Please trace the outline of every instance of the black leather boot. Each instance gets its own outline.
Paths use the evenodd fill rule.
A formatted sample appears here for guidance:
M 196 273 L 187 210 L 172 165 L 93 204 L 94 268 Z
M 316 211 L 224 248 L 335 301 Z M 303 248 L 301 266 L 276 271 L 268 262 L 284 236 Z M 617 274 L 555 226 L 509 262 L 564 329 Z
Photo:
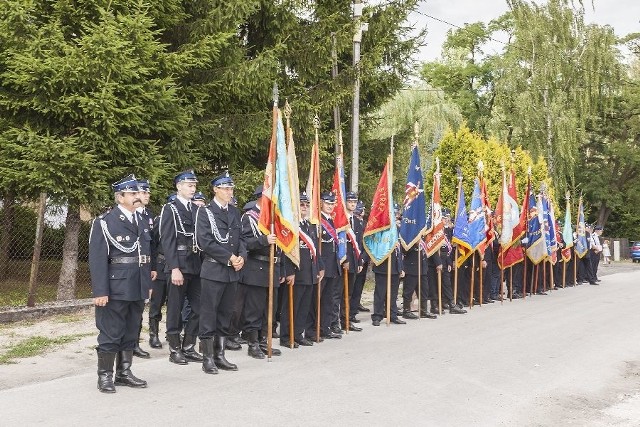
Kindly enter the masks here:
M 210 374 L 218 374 L 218 369 L 214 361 L 214 347 L 213 338 L 204 338 L 200 340 L 200 350 L 202 353 L 203 358 L 202 365 L 202 369 L 205 373 Z
M 140 340 L 141 328 L 142 330 L 142 324 L 140 324 L 138 336 L 138 338 L 135 344 L 135 346 L 133 350 L 133 355 L 137 356 L 135 357 L 146 358 L 146 359 L 150 358 L 150 353 L 142 349 L 139 344 Z
M 181 365 L 185 365 L 189 363 L 182 352 L 180 340 L 180 336 L 177 334 L 167 334 L 166 338 L 170 348 L 170 356 L 169 358 L 170 362 L 175 363 Z
M 403 311 L 402 316 L 403 318 L 408 319 L 418 319 L 418 316 L 412 312 L 411 312 L 410 308 L 405 308 Z
M 115 393 L 116 391 L 113 381 L 113 369 L 116 353 L 106 353 L 97 351 L 98 361 L 98 371 L 97 369 L 98 378 L 97 387 L 100 392 L 107 393 Z
M 423 307 L 421 310 L 420 315 L 421 318 L 436 319 L 437 319 L 437 315 L 435 314 L 429 313 L 429 311 L 425 308 L 427 307 Z
M 133 357 L 133 351 L 129 350 L 127 351 L 122 351 L 118 353 L 117 357 L 115 381 L 115 385 L 124 385 L 136 388 L 147 388 L 147 382 L 134 376 L 130 370 Z
M 267 340 L 267 338 L 262 338 L 259 343 L 259 346 L 262 352 L 266 355 L 268 355 Z M 280 356 L 282 352 L 278 349 L 272 347 L 271 352 L 272 357 L 273 356 Z
M 158 335 L 159 331 L 159 321 L 156 319 L 149 319 L 149 343 L 150 347 L 160 349 L 158 348 L 162 348 L 162 344 L 160 340 Z
M 225 342 L 225 348 L 226 350 L 237 351 L 242 349 L 241 345 L 238 341 L 238 337 L 239 336 L 235 335 L 234 336 L 226 337 Z
M 223 370 L 235 371 L 239 370 L 238 369 L 237 365 L 230 362 L 226 360 L 225 355 L 225 345 L 226 337 L 222 336 L 214 336 L 214 361 L 217 367 Z
M 258 343 L 257 331 L 253 331 L 245 334 L 246 338 L 248 342 L 248 355 L 254 358 L 259 359 L 264 359 L 265 355 L 262 351 Z
M 198 362 L 203 362 L 203 357 L 195 349 L 196 340 L 196 336 L 190 335 L 184 335 L 182 346 L 182 352 L 187 360 Z

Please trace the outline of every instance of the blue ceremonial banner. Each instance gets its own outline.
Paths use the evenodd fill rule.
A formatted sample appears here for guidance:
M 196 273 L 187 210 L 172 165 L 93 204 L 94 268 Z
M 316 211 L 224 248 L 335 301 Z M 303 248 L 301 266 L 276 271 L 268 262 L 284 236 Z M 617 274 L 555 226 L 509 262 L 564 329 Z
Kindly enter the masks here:
M 583 205 L 582 198 L 580 198 L 578 212 L 578 221 L 576 229 L 577 233 L 577 239 L 575 245 L 575 251 L 579 258 L 583 258 L 587 254 L 588 250 L 586 235 L 586 230 Z
M 457 267 L 461 266 L 468 257 L 473 253 L 469 233 L 469 223 L 466 208 L 466 203 L 464 191 L 461 186 L 457 203 L 457 209 L 452 239 L 452 243 L 456 244 L 459 252 L 459 255 L 457 259 Z
M 554 251 L 557 250 L 557 244 L 555 232 L 555 221 L 552 214 L 551 203 L 547 196 L 542 196 L 543 218 L 543 227 L 546 247 L 547 255 L 551 256 Z
M 474 187 L 469 214 L 469 237 L 471 245 L 471 249 L 474 251 L 482 244 L 486 241 L 487 236 L 486 232 L 487 224 L 479 181 L 476 179 L 474 183 Z
M 540 195 L 536 203 L 533 193 L 531 193 L 529 203 L 529 215 L 527 236 L 528 240 L 526 252 L 530 260 L 535 264 L 540 263 L 548 255 L 546 242 L 543 227 L 544 222 L 543 213 L 542 197 Z
M 419 154 L 417 146 L 413 146 L 411 154 L 405 189 L 405 197 L 403 205 L 403 216 L 400 228 L 400 240 L 405 250 L 408 250 L 416 244 L 426 231 L 426 219 L 425 204 L 424 183 Z

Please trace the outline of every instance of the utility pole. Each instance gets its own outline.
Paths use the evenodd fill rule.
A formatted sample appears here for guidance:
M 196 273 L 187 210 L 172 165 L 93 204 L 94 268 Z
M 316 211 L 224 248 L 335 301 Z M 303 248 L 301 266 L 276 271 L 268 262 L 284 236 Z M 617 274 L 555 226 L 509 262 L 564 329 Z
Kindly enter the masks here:
M 334 119 L 335 139 L 334 150 L 336 157 L 339 152 L 340 137 L 339 139 L 341 125 L 339 105 L 336 103 L 333 110 Z M 338 75 L 337 54 L 337 47 L 336 34 L 331 32 L 332 42 L 332 79 L 336 79 Z
M 359 170 L 359 131 L 360 113 L 359 109 L 360 91 L 360 72 L 359 68 L 362 33 L 368 29 L 368 24 L 360 22 L 362 15 L 363 5 L 361 0 L 354 0 L 354 5 L 353 18 L 356 23 L 356 30 L 353 39 L 353 65 L 355 74 L 352 122 L 352 145 L 351 168 L 351 191 L 358 192 Z

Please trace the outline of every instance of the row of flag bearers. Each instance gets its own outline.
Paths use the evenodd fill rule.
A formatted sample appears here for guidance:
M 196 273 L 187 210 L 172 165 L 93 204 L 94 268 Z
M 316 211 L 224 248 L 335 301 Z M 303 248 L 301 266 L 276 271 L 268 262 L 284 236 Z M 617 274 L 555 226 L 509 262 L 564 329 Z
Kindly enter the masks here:
M 466 313 L 465 308 L 503 298 L 503 283 L 507 282 L 510 299 L 576 282 L 575 278 L 597 283 L 592 263 L 574 262 L 573 280 L 567 279 L 566 267 L 562 267 L 562 282 L 551 266 L 584 258 L 595 245 L 588 237 L 581 202 L 576 233 L 572 232 L 568 203 L 564 228 L 558 227 L 551 202 L 544 191 L 534 197 L 529 182 L 521 211 L 517 199 L 514 176 L 503 174 L 502 190 L 495 212 L 491 209 L 481 166 L 468 211 L 460 175 L 454 222 L 440 201 L 440 172 L 437 164 L 430 201 L 427 206 L 417 144 L 413 146 L 402 208 L 393 202 L 393 159 L 389 156 L 374 195 L 368 219 L 364 222 L 364 207 L 354 192 L 345 192 L 342 152 L 338 152 L 332 190 L 320 193 L 318 137 L 312 147 L 310 172 L 305 190 L 299 191 L 296 154 L 287 109 L 286 132 L 276 100 L 273 111 L 273 130 L 263 185 L 256 189 L 255 198 L 242 212 L 232 203 L 235 184 L 227 171 L 210 181 L 213 197 L 208 204 L 197 190 L 198 178 L 192 170 L 181 172 L 173 179 L 176 190 L 155 218 L 148 210 L 150 183 L 130 175 L 112 185 L 117 206 L 94 220 L 89 243 L 89 259 L 98 331 L 98 390 L 112 394 L 116 384 L 143 388 L 148 384 L 131 373 L 132 356 L 149 357 L 138 345 L 145 299 L 150 299 L 149 329 L 151 346 L 160 349 L 159 326 L 166 301 L 166 338 L 172 364 L 201 363 L 206 374 L 239 369 L 226 358 L 226 350 L 239 350 L 246 342 L 248 355 L 260 359 L 281 353 L 271 345 L 280 319 L 280 345 L 295 348 L 342 337 L 343 331 L 359 332 L 357 313 L 366 309 L 359 304 L 368 264 L 372 265 L 375 284 L 371 322 L 376 327 L 382 322 L 404 324 L 404 319 L 435 318 L 445 310 L 457 315 Z M 395 303 L 403 280 L 402 312 Z M 417 297 L 418 315 L 411 308 Z

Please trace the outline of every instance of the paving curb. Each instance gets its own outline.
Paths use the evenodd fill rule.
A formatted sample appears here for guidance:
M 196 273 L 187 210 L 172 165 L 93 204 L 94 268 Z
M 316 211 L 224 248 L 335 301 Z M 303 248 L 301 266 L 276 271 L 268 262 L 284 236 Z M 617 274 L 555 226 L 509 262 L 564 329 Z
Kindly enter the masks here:
M 93 299 L 89 298 L 87 299 L 59 301 L 39 305 L 35 307 L 28 307 L 24 306 L 18 307 L 0 307 L 0 324 L 11 323 L 26 320 L 39 319 L 45 317 L 62 314 L 67 314 L 76 313 L 87 309 L 93 306 Z

